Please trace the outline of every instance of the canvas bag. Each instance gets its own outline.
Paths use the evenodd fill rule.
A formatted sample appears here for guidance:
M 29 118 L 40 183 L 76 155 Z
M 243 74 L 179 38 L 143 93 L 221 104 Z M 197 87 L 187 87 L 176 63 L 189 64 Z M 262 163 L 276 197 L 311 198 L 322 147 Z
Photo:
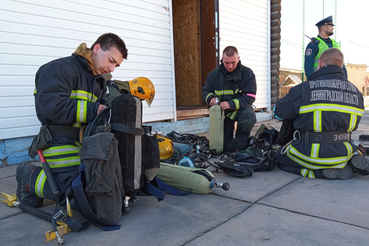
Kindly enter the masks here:
M 84 172 L 85 182 L 85 193 L 90 207 L 98 218 L 110 224 L 118 222 L 121 218 L 124 192 L 123 187 L 123 181 L 120 163 L 118 153 L 118 141 L 113 133 L 107 132 L 100 132 L 84 138 L 82 146 L 78 156 L 80 156 L 85 168 Z

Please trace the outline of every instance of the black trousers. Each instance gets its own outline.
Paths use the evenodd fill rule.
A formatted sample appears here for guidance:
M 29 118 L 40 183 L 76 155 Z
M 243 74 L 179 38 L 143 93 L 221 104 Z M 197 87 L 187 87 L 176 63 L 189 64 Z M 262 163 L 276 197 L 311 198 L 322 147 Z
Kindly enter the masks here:
M 238 112 L 234 120 L 230 119 L 229 117 L 225 117 L 224 122 L 224 146 L 225 146 L 233 139 L 234 127 L 235 121 L 237 121 L 237 127 L 236 136 L 242 135 L 246 136 L 246 138 L 250 136 L 250 132 L 251 132 L 256 122 L 256 116 L 254 111 L 252 107 L 251 107 L 240 110 Z

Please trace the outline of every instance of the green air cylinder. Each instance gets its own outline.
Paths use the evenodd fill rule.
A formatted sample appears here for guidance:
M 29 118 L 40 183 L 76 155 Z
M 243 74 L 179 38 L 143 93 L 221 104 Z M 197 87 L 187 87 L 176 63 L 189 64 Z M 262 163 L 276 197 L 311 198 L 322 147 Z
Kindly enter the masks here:
M 215 149 L 218 154 L 222 153 L 223 151 L 223 145 L 224 125 L 224 114 L 219 105 L 213 105 L 209 110 L 209 148 L 211 149 Z

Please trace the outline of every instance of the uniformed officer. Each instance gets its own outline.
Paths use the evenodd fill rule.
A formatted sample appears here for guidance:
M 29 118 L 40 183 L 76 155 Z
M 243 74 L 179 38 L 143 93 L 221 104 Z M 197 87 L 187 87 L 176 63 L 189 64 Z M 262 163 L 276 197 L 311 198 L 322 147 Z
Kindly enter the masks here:
M 332 16 L 330 16 L 316 23 L 319 31 L 319 35 L 315 38 L 313 37 L 307 46 L 305 52 L 305 60 L 304 65 L 306 77 L 306 81 L 310 75 L 317 71 L 319 59 L 322 53 L 326 50 L 330 48 L 336 48 L 340 49 L 339 44 L 335 40 L 328 38 L 333 35 L 333 29 L 334 25 Z M 343 65 L 343 71 L 344 69 L 346 80 L 347 78 L 347 71 L 345 65 Z

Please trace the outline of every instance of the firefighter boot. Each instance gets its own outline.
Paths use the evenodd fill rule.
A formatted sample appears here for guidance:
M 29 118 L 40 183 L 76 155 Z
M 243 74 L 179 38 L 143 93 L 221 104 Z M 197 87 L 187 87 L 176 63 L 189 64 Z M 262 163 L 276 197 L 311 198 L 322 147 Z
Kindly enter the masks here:
M 345 166 L 345 167 L 341 169 L 339 168 L 333 168 L 323 169 L 321 170 L 321 174 L 324 178 L 331 179 L 339 179 L 343 180 L 350 179 L 354 177 L 354 172 L 352 168 L 348 165 Z
M 33 207 L 39 207 L 43 204 L 43 199 L 31 194 L 30 191 L 30 184 L 31 176 L 34 171 L 37 167 L 35 165 L 31 164 L 22 164 L 17 167 L 16 171 L 17 189 L 17 200 L 22 203 L 29 205 Z
M 349 160 L 348 164 L 351 166 L 355 173 L 357 173 L 360 175 L 369 175 L 369 159 L 365 158 L 365 156 L 359 155 L 355 155 Z

